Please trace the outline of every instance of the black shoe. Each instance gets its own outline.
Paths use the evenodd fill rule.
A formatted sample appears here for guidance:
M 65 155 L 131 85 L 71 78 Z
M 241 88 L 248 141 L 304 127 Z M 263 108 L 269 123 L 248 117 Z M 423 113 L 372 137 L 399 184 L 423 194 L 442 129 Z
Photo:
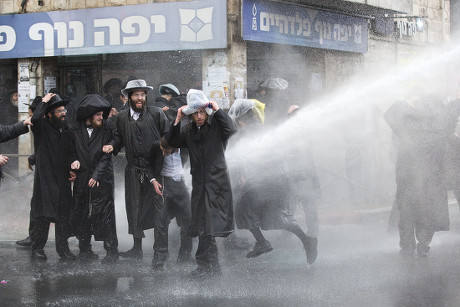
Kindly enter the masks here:
M 80 259 L 85 260 L 97 260 L 99 258 L 98 254 L 94 252 L 94 251 L 90 249 L 91 250 L 85 251 L 80 251 L 79 256 Z
M 221 275 L 222 273 L 220 265 L 218 263 L 214 265 L 204 266 L 206 265 L 198 265 L 197 268 L 190 273 L 190 277 L 198 279 L 215 276 Z
M 164 263 L 156 263 L 152 262 L 152 267 L 154 271 L 161 272 L 165 270 L 164 265 Z
M 412 258 L 414 255 L 414 251 L 413 249 L 405 248 L 401 248 L 400 251 L 400 255 L 403 257 Z
M 417 248 L 417 255 L 420 257 L 427 257 L 428 255 L 429 249 L 430 251 L 430 246 L 426 244 L 419 242 L 417 244 L 416 250 Z
M 211 269 L 210 267 L 211 275 L 222 275 L 221 267 L 219 263 L 214 263 L 216 264 L 211 264 Z
M 101 263 L 105 264 L 109 264 L 114 263 L 119 259 L 119 257 L 118 253 L 114 252 L 110 252 L 102 259 Z
M 184 255 L 179 255 L 177 259 L 177 263 L 182 264 L 190 263 L 194 263 L 195 261 L 191 254 L 186 254 Z
M 42 249 L 38 250 L 34 250 L 32 253 L 32 259 L 37 260 L 47 260 L 47 256 L 46 255 Z
M 16 244 L 20 246 L 28 247 L 32 245 L 32 241 L 31 237 L 29 237 L 25 238 L 26 239 L 16 241 Z
M 143 259 L 143 250 L 141 249 L 135 249 L 133 248 L 125 252 L 120 252 L 119 255 L 120 256 L 124 258 L 141 259 Z
M 254 246 L 254 248 L 245 256 L 248 258 L 253 258 L 258 256 L 264 253 L 267 253 L 273 250 L 273 249 L 269 241 L 267 240 L 263 240 L 265 241 L 257 242 Z
M 61 260 L 65 260 L 72 261 L 76 260 L 77 258 L 73 253 L 69 251 L 67 251 L 60 253 L 59 256 Z
M 232 234 L 227 237 L 224 241 L 224 245 L 225 249 L 232 250 L 249 250 L 251 247 L 251 245 L 247 239 L 239 237 L 234 234 Z
M 190 277 L 195 278 L 203 278 L 209 276 L 210 276 L 210 268 L 206 266 L 200 265 L 198 265 L 198 267 L 190 273 Z
M 307 235 L 307 239 L 305 245 L 304 243 L 304 248 L 306 253 L 307 261 L 308 264 L 313 264 L 315 261 L 317 257 L 318 251 L 317 249 L 318 239 L 314 237 L 308 237 Z

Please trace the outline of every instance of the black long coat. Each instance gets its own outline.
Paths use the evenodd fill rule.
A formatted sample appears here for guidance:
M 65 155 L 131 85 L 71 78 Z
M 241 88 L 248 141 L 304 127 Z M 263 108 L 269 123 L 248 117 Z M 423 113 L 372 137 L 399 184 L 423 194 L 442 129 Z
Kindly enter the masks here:
M 44 118 L 46 110 L 47 104 L 41 102 L 37 107 L 32 118 L 32 129 L 36 143 L 35 153 L 36 157 L 36 164 L 33 189 L 35 212 L 35 218 L 43 217 L 51 219 L 51 221 L 56 222 L 59 216 L 67 223 L 68 221 L 72 198 L 71 187 L 69 179 L 70 166 L 72 162 L 76 160 L 73 136 L 68 126 L 58 130 L 50 124 L 48 118 Z
M 114 201 L 114 176 L 112 162 L 112 154 L 107 154 L 102 151 L 102 146 L 112 143 L 114 138 L 110 127 L 104 125 L 100 128 L 94 128 L 90 138 L 84 122 L 78 122 L 75 128 L 72 130 L 75 138 L 75 142 L 77 157 L 80 163 L 80 168 L 77 172 L 77 177 L 74 184 L 73 192 L 74 204 L 75 230 L 77 235 L 85 230 L 77 226 L 84 224 L 81 221 L 86 221 L 89 217 L 92 227 L 92 234 L 94 234 L 96 240 L 106 240 L 112 238 L 116 232 Z M 92 178 L 99 182 L 99 186 L 89 187 L 88 182 Z
M 232 191 L 224 153 L 229 139 L 237 130 L 233 120 L 220 108 L 199 130 L 194 122 L 181 128 L 179 124 L 170 128 L 170 133 L 167 138 L 170 145 L 176 147 L 187 147 L 189 151 L 192 180 L 192 221 L 189 235 L 194 237 L 204 234 L 220 237 L 228 236 L 234 229 L 233 218 Z
M 169 122 L 173 122 L 175 120 L 177 113 L 177 111 L 182 105 L 176 102 L 178 101 L 173 98 L 169 101 L 165 98 L 160 96 L 161 97 L 156 97 L 154 102 L 153 105 L 157 107 L 162 108 L 166 106 L 170 109 L 164 112 Z
M 163 162 L 163 158 L 160 148 L 160 138 L 165 135 L 168 129 L 168 121 L 161 108 L 150 106 L 146 106 L 140 118 L 136 121 L 131 117 L 130 108 L 124 109 L 118 114 L 117 121 L 117 131 L 115 136 L 114 149 L 115 156 L 124 146 L 126 154 L 127 164 L 125 171 L 125 197 L 128 225 L 128 232 L 136 237 L 144 237 L 143 230 L 159 226 L 163 226 L 163 215 L 166 211 L 164 204 L 157 201 L 159 196 L 155 193 L 153 185 L 149 182 L 154 178 L 159 178 Z M 140 136 L 141 142 L 136 142 L 136 136 Z
M 12 125 L 0 125 L 0 143 L 9 141 L 10 140 L 17 138 L 19 135 L 27 133 L 29 131 L 28 126 L 24 126 L 22 121 Z M 3 176 L 2 172 L 2 168 L 0 166 L 0 183 Z M 0 153 L 4 153 L 5 152 L 0 152 Z
M 442 101 L 426 98 L 412 106 L 405 102 L 396 102 L 385 114 L 385 118 L 394 133 L 397 152 L 396 175 L 397 190 L 396 195 L 396 204 L 401 213 L 410 210 L 415 218 L 418 226 L 436 231 L 449 230 L 449 222 L 446 175 L 446 152 L 449 136 L 453 134 L 456 118 L 451 117 L 447 108 L 443 106 Z M 408 221 L 400 220 L 400 226 Z
M 24 126 L 22 121 L 11 125 L 0 125 L 0 143 L 8 141 L 13 139 L 19 136 L 19 135 L 27 133 L 29 131 L 28 126 Z

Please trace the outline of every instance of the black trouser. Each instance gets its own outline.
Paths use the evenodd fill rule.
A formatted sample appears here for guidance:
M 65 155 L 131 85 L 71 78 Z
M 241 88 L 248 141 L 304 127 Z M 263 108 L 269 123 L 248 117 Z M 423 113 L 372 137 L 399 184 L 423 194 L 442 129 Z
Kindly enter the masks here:
M 163 186 L 163 193 L 169 216 L 171 219 L 175 217 L 180 229 L 181 243 L 178 258 L 190 256 L 193 245 L 192 238 L 188 234 L 188 230 L 190 226 L 192 213 L 191 212 L 191 205 L 190 196 L 186 186 L 183 180 L 176 181 L 170 177 L 161 176 L 160 182 Z M 169 219 L 166 223 L 169 224 Z
M 86 221 L 82 221 L 83 223 L 81 228 L 81 232 L 78 237 L 79 241 L 79 246 L 80 252 L 89 252 L 91 249 L 91 239 L 92 235 L 91 230 L 91 225 L 88 218 Z M 109 234 L 104 241 L 104 249 L 109 253 L 118 253 L 118 240 L 116 234 L 112 235 L 110 231 Z
M 35 219 L 35 225 L 33 241 L 32 248 L 33 251 L 38 250 L 42 250 L 46 243 L 48 238 L 49 228 L 51 222 L 50 218 L 40 217 Z M 58 220 L 55 224 L 55 242 L 57 254 L 61 256 L 64 253 L 70 251 L 68 244 L 68 223 Z
M 154 230 L 154 245 L 153 243 L 154 255 L 153 262 L 156 264 L 163 264 L 166 260 L 168 257 L 168 224 L 164 225 L 166 226 L 159 227 L 155 227 Z
M 34 234 L 34 229 L 35 225 L 34 218 L 35 215 L 33 201 L 34 203 L 34 199 L 32 196 L 30 205 L 31 207 L 30 211 L 29 224 L 29 228 L 28 233 L 29 231 L 29 237 L 32 238 L 33 238 Z
M 400 239 L 400 247 L 407 250 L 414 251 L 418 245 L 423 251 L 427 251 L 434 235 L 435 231 L 429 227 L 420 222 L 415 208 L 416 204 L 411 203 L 407 203 L 403 205 L 400 204 L 398 207 L 400 213 L 400 217 L 398 225 L 399 229 Z M 419 242 L 416 245 L 416 239 Z
M 196 261 L 199 266 L 204 266 L 210 268 L 217 267 L 219 266 L 218 259 L 218 251 L 216 243 L 215 238 L 209 235 L 200 235 L 199 238 L 198 248 L 196 252 Z

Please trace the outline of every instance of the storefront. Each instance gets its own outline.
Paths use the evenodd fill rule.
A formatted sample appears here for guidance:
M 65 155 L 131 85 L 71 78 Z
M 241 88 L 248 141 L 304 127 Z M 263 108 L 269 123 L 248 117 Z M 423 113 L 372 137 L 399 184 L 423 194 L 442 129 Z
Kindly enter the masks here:
M 157 90 L 160 84 L 173 83 L 183 92 L 190 88 L 202 87 L 203 50 L 227 49 L 227 0 L 197 0 L 199 1 L 157 3 L 125 6 L 25 14 L 1 15 L 0 32 L 3 41 L 0 45 L 0 81 L 5 97 L 8 90 L 16 89 L 19 91 L 18 116 L 12 116 L 13 123 L 26 115 L 28 103 L 37 95 L 41 95 L 54 88 L 69 98 L 75 108 L 86 94 L 97 93 L 105 96 L 104 86 L 109 79 L 117 78 L 123 83 L 133 77 L 145 79 L 154 89 L 147 98 L 152 101 L 159 94 Z M 28 142 L 23 142 L 13 154 L 18 153 L 24 157 L 32 151 L 30 137 Z M 7 98 L 1 100 L 1 108 L 5 109 Z
M 261 82 L 268 78 L 283 78 L 289 82 L 289 98 L 297 104 L 302 104 L 321 94 L 330 87 L 334 86 L 327 77 L 327 72 L 326 58 L 345 55 L 359 60 L 368 49 L 368 20 L 364 18 L 308 8 L 303 6 L 262 0 L 244 0 L 243 5 L 242 17 L 243 21 L 243 37 L 247 45 L 247 62 L 248 92 L 256 90 Z

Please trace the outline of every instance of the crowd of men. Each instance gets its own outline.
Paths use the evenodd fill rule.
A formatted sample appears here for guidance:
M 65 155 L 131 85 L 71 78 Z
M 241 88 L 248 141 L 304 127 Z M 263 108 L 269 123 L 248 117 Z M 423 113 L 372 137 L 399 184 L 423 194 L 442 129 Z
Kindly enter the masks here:
M 214 101 L 209 101 L 202 91 L 191 89 L 183 96 L 173 84 L 162 84 L 159 89 L 160 97 L 147 104 L 147 94 L 153 90 L 144 80 L 133 78 L 124 85 L 119 94 L 112 87 L 122 87 L 114 80 L 107 87 L 108 99 L 94 93 L 84 97 L 74 115 L 75 121 L 70 124 L 67 117 L 69 100 L 61 98 L 59 94 L 49 93 L 43 97 L 37 96 L 29 107 L 31 118 L 9 126 L 0 126 L 0 143 L 28 132 L 29 125 L 34 135 L 34 153 L 29 160 L 29 168 L 35 167 L 34 183 L 30 217 L 29 237 L 16 243 L 31 247 L 33 260 L 47 260 L 43 249 L 47 241 L 50 223 L 55 223 L 56 252 L 62 260 L 93 260 L 99 257 L 92 249 L 91 240 L 102 241 L 106 254 L 101 262 L 110 264 L 120 259 L 143 259 L 142 239 L 146 230 L 154 229 L 152 268 L 163 271 L 169 255 L 168 230 L 171 219 L 176 218 L 181 238 L 177 263 L 196 262 L 197 267 L 191 274 L 194 278 L 221 274 L 216 238 L 234 236 L 234 226 L 249 230 L 257 242 L 245 257 L 254 258 L 274 249 L 261 231 L 280 229 L 290 232 L 299 238 L 305 251 L 307 263 L 313 264 L 318 254 L 318 218 L 316 204 L 322 196 L 309 140 L 291 150 L 287 159 L 262 156 L 252 160 L 241 157 L 232 173 L 228 170 L 225 154 L 230 138 L 238 133 L 229 144 L 234 147 L 241 139 L 250 140 L 266 129 L 266 119 L 276 121 L 271 107 L 276 104 L 278 111 L 285 109 L 285 120 L 295 120 L 301 106 L 284 104 L 278 96 L 275 103 L 265 96 L 254 99 L 237 99 L 227 113 Z M 401 253 L 410 256 L 416 248 L 419 256 L 426 256 L 434 232 L 448 229 L 447 192 L 445 181 L 443 151 L 454 128 L 452 112 L 433 101 L 418 98 L 395 104 L 384 116 L 398 140 L 397 182 L 398 186 L 397 205 L 401 217 L 399 223 Z M 128 222 L 128 232 L 134 238 L 130 250 L 119 252 L 115 220 L 113 156 L 124 150 L 127 163 L 124 174 L 126 215 Z M 293 217 L 293 202 L 302 203 L 309 230 L 305 233 Z M 190 194 L 183 178 L 184 161 L 190 162 L 192 190 Z M 75 236 L 80 244 L 78 257 L 70 250 L 68 239 Z M 199 237 L 194 261 L 192 255 L 192 237 Z M 108 101 L 118 96 L 124 100 L 120 105 Z M 0 167 L 8 162 L 6 157 L 0 156 Z
M 2 143 L 29 131 L 29 125 L 34 135 L 34 154 L 28 158 L 29 168 L 35 171 L 30 217 L 29 238 L 15 242 L 23 246 L 31 246 L 32 260 L 41 261 L 48 259 L 43 249 L 48 239 L 50 223 L 55 223 L 55 249 L 61 260 L 98 260 L 98 254 L 93 251 L 91 240 L 102 241 L 106 254 L 101 263 L 114 263 L 120 258 L 143 259 L 142 241 L 145 230 L 154 229 L 154 238 L 152 266 L 155 270 L 163 270 L 169 254 L 168 231 L 170 221 L 175 217 L 180 230 L 181 241 L 177 259 L 178 264 L 196 261 L 197 268 L 190 274 L 195 277 L 221 274 L 216 238 L 233 235 L 235 223 L 251 231 L 257 242 L 247 257 L 255 257 L 272 250 L 269 242 L 264 239 L 261 230 L 285 229 L 299 236 L 307 253 L 308 263 L 313 263 L 317 254 L 315 238 L 306 235 L 288 212 L 289 201 L 283 188 L 276 199 L 269 201 L 259 193 L 255 193 L 263 182 L 246 178 L 247 185 L 240 185 L 232 192 L 232 179 L 227 168 L 225 153 L 229 139 L 242 127 L 243 118 L 232 117 L 214 101 L 209 101 L 201 90 L 190 90 L 183 96 L 173 84 L 162 84 L 159 89 L 160 97 L 147 104 L 147 94 L 154 89 L 143 80 L 132 78 L 123 87 L 118 96 L 113 88 L 122 86 L 112 79 L 105 90 L 108 95 L 89 94 L 82 99 L 77 110 L 68 107 L 69 101 L 55 92 L 36 97 L 29 106 L 29 119 L 10 126 L 2 126 Z M 133 236 L 133 247 L 124 252 L 118 251 L 114 199 L 114 174 L 112 157 L 124 149 L 127 164 L 125 170 L 125 203 L 129 234 Z M 192 190 L 190 194 L 183 177 L 183 169 L 186 161 L 190 162 Z M 69 249 L 69 237 L 77 237 L 79 244 L 78 257 Z M 251 114 L 264 118 L 263 103 L 256 100 L 258 105 Z M 242 207 L 259 208 L 271 206 L 270 210 L 246 210 L 245 214 L 240 214 Z M 192 257 L 193 237 L 199 237 L 195 258 Z M 234 201 L 240 209 L 234 220 Z M 69 121 L 69 108 L 74 113 Z

